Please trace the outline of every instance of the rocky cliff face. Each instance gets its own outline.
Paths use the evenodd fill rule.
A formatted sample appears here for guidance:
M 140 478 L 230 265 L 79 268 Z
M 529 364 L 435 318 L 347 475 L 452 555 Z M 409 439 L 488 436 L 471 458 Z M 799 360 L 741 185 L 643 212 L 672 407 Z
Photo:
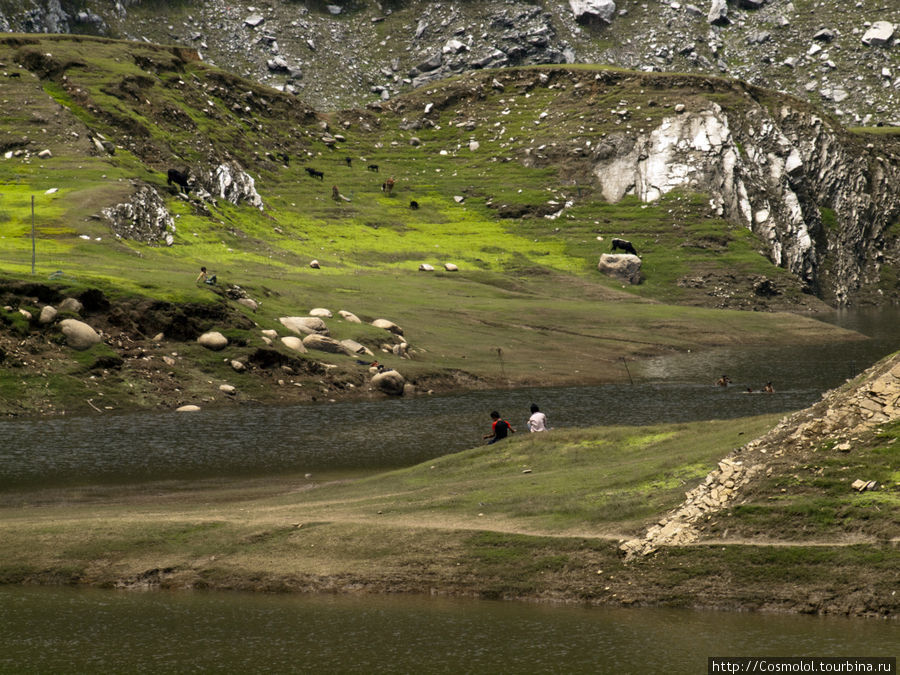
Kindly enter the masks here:
M 274 0 L 263 5 L 250 0 L 188 0 L 166 4 L 139 0 L 0 0 L 0 30 L 24 32 L 75 32 L 185 45 L 198 49 L 211 63 L 270 85 L 288 88 L 319 109 L 338 109 L 392 96 L 437 79 L 475 69 L 546 63 L 603 63 L 641 71 L 682 72 L 724 75 L 795 95 L 831 110 L 848 124 L 900 124 L 898 109 L 900 90 L 900 5 L 869 0 L 850 3 L 810 3 L 786 0 L 703 0 L 695 3 L 617 0 L 490 0 L 483 2 L 434 2 L 430 0 Z
M 806 284 L 808 291 L 837 306 L 900 299 L 895 270 L 900 269 L 900 194 L 893 188 L 900 179 L 900 148 L 882 138 L 850 134 L 799 100 L 771 97 L 762 90 L 722 80 L 684 77 L 661 83 L 646 75 L 646 88 L 666 88 L 683 94 L 682 103 L 665 104 L 666 112 L 657 122 L 642 116 L 642 104 L 660 107 L 653 101 L 619 100 L 616 109 L 591 112 L 591 120 L 609 112 L 617 120 L 600 142 L 576 149 L 570 145 L 542 155 L 528 152 L 522 161 L 537 166 L 558 164 L 575 150 L 589 163 L 589 173 L 605 199 L 614 202 L 632 194 L 649 203 L 672 191 L 708 194 L 711 212 L 758 233 L 766 255 L 774 264 L 788 269 Z M 613 90 L 632 75 L 605 72 L 580 77 L 574 86 L 589 100 L 593 91 Z M 561 87 L 568 76 L 533 75 L 535 83 Z M 692 88 L 709 90 L 703 97 L 688 94 Z
M 890 187 L 900 181 L 900 157 L 890 152 L 878 153 L 873 143 L 864 144 L 810 111 L 784 105 L 774 111 L 755 103 L 746 111 L 730 113 L 714 103 L 695 109 L 679 106 L 655 128 L 633 138 L 628 133 L 614 134 L 606 142 L 592 170 L 607 200 L 617 201 L 629 193 L 648 203 L 675 189 L 708 193 L 715 213 L 747 226 L 760 236 L 773 263 L 794 272 L 815 292 L 834 304 L 846 304 L 856 297 L 862 287 L 876 285 L 885 266 L 896 269 L 900 261 L 900 247 L 896 225 L 900 219 L 900 195 Z M 630 116 L 628 109 L 619 111 L 624 118 Z

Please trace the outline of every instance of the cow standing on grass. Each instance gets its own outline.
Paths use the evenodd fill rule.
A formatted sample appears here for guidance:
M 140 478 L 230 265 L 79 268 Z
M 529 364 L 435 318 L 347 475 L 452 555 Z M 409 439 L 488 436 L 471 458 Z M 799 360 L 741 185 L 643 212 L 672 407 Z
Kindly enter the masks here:
M 637 256 L 636 250 L 631 242 L 623 239 L 617 238 L 613 238 L 611 251 L 616 252 L 617 248 L 622 250 L 626 253 L 631 254 Z
M 174 184 L 178 185 L 179 192 L 183 192 L 185 194 L 189 194 L 190 189 L 189 180 L 189 173 L 187 169 L 180 171 L 176 169 L 168 169 L 167 176 L 167 184 L 171 186 Z

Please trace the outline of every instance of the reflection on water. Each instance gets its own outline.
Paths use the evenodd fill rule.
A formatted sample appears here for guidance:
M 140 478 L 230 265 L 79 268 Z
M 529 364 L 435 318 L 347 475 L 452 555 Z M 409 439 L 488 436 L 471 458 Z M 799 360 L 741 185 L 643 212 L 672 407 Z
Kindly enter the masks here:
M 201 476 L 264 475 L 279 472 L 318 472 L 336 469 L 383 469 L 404 466 L 475 446 L 489 429 L 488 412 L 495 409 L 522 431 L 532 402 L 537 402 L 548 415 L 552 426 L 635 425 L 708 419 L 724 419 L 801 409 L 816 401 L 821 394 L 900 347 L 900 311 L 881 311 L 877 315 L 835 314 L 830 320 L 867 332 L 873 339 L 797 348 L 734 348 L 676 355 L 647 361 L 642 370 L 643 381 L 630 385 L 541 388 L 464 393 L 456 395 L 295 406 L 205 410 L 189 414 L 152 412 L 103 415 L 99 425 L 98 416 L 0 420 L 0 488 L 98 481 L 132 481 Z M 770 379 L 775 385 L 775 394 L 745 393 L 747 386 L 757 390 Z M 726 389 L 712 385 L 723 372 L 735 383 Z
M 0 588 L 0 672 L 101 672 L 156 673 L 162 672 L 525 673 L 705 673 L 707 656 L 895 656 L 900 648 L 900 634 L 892 621 L 665 610 L 594 608 L 402 597 L 267 596 L 226 593 L 126 593 L 95 590 Z

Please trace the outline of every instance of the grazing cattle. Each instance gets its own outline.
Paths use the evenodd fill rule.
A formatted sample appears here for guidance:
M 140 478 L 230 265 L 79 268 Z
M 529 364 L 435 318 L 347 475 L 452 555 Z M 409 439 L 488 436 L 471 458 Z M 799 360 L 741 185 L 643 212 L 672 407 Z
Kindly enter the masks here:
M 350 157 L 346 157 L 345 160 L 347 166 L 350 167 L 352 166 L 352 158 Z
M 382 185 L 382 191 L 390 196 L 392 193 L 393 188 L 395 183 L 393 177 L 389 177 Z
M 376 164 L 370 164 L 367 166 L 367 170 L 374 172 L 378 172 L 380 167 Z
M 189 179 L 189 174 L 188 170 L 182 171 L 175 169 L 169 169 L 167 173 L 167 184 L 170 185 L 177 184 L 179 187 L 179 191 L 188 194 L 190 190 Z
M 324 180 L 324 172 L 315 169 L 311 167 L 304 167 L 309 176 L 313 178 L 317 178 L 320 180 Z
M 335 185 L 333 185 L 332 192 L 332 196 L 333 200 L 338 201 L 340 201 L 340 195 L 341 197 L 338 187 Z
M 633 255 L 637 255 L 636 251 L 634 247 L 631 242 L 626 240 L 617 238 L 612 238 L 612 246 L 611 250 L 614 251 L 618 248 L 626 252 Z
M 409 205 L 411 209 L 416 210 L 420 207 L 417 201 L 413 200 L 411 200 Z

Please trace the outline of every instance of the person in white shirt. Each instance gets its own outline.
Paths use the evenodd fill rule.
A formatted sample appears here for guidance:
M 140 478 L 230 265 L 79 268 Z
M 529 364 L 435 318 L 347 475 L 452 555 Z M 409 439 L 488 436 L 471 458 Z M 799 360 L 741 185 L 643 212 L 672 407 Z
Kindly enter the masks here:
M 548 428 L 546 415 L 542 412 L 540 412 L 539 407 L 535 404 L 531 404 L 531 415 L 527 422 L 527 426 L 530 432 L 535 432 L 546 431 Z

